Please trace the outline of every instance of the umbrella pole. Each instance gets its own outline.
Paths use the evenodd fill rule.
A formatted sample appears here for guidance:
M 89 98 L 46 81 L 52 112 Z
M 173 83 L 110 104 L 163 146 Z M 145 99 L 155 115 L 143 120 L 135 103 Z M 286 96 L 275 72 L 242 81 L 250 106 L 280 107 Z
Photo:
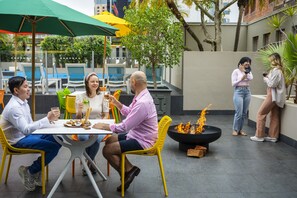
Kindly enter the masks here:
M 14 60 L 15 58 L 14 63 L 14 67 L 15 69 L 14 74 L 16 77 L 17 71 L 17 36 L 15 33 L 14 38 L 14 48 L 15 46 L 14 53 Z
M 107 39 L 105 35 L 104 40 L 104 47 L 103 62 L 103 79 L 105 82 L 105 65 L 106 59 L 105 61 L 106 57 L 106 49 Z
M 32 118 L 34 122 L 35 120 L 35 39 L 36 27 L 36 23 L 34 20 L 32 23 L 32 57 L 31 55 L 32 59 L 32 80 L 31 78 L 32 82 L 32 101 L 31 99 L 32 103 L 31 106 Z

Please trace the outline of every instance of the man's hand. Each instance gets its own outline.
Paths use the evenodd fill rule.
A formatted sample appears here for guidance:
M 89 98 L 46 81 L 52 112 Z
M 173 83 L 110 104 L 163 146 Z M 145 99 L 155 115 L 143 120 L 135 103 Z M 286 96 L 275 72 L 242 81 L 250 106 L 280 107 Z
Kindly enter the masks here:
M 47 115 L 48 120 L 51 122 L 58 120 L 58 119 L 60 115 L 60 113 L 57 115 L 54 114 L 53 111 L 49 111 Z
M 110 129 L 109 124 L 103 123 L 97 123 L 93 125 L 93 128 L 98 129 L 106 130 L 110 131 Z

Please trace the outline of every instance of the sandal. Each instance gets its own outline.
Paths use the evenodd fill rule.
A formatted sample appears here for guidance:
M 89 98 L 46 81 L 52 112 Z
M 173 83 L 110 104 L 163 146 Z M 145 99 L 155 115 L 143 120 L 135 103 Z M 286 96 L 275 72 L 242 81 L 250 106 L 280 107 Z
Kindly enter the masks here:
M 240 130 L 239 135 L 243 136 L 247 136 L 247 133 L 246 133 L 242 131 L 241 132 Z
M 238 133 L 235 131 L 233 131 L 232 135 L 234 136 L 238 136 Z

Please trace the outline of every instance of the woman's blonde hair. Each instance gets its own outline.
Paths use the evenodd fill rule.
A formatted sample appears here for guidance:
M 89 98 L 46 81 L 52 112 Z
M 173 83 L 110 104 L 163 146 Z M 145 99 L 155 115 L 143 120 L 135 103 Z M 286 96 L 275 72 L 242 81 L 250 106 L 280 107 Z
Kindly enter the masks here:
M 283 72 L 283 67 L 281 59 L 281 56 L 277 53 L 271 53 L 273 54 L 269 55 L 269 58 L 271 58 L 271 62 L 273 66 L 277 67 L 279 69 Z

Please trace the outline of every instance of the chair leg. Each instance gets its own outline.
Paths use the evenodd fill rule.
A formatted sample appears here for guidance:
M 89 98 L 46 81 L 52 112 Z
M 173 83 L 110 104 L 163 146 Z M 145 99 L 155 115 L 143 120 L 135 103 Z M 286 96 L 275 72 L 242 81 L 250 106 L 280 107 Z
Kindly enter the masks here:
M 75 177 L 75 158 L 72 162 L 72 177 Z
M 164 171 L 162 160 L 161 154 L 159 150 L 157 150 L 157 154 L 159 163 L 160 169 L 161 174 L 164 188 L 165 195 L 166 197 L 168 196 L 168 192 L 166 182 Z
M 12 156 L 10 153 L 9 158 L 9 159 L 7 167 L 6 175 L 5 180 L 5 184 L 7 184 L 8 177 L 10 169 L 11 162 Z
M 49 168 L 48 164 L 46 167 L 46 181 L 48 182 Z
M 42 186 L 42 195 L 45 195 L 46 191 L 45 193 L 45 154 L 43 151 L 41 154 L 41 172 Z
M 107 164 L 107 175 L 110 176 L 110 165 L 108 161 Z
M 0 183 L 1 185 L 3 171 L 5 166 L 5 164 L 7 153 L 7 149 L 6 149 L 3 151 L 1 164 L 0 171 Z
M 126 156 L 125 154 L 121 154 L 121 196 L 124 197 L 124 184 L 125 182 L 124 183 L 125 179 L 125 156 Z

